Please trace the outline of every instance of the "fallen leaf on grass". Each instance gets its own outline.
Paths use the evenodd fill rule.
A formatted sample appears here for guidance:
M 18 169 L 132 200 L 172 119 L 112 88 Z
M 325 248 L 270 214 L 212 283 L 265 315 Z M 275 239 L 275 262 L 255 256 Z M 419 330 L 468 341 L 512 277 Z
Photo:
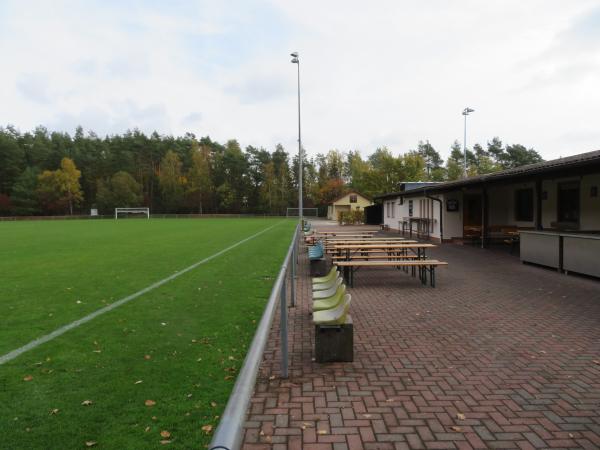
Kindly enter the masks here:
M 160 432 L 161 437 L 165 438 L 169 438 L 171 435 L 172 434 L 168 431 L 164 430 Z
M 143 382 L 143 380 L 139 380 L 133 383 L 136 385 L 139 384 Z
M 456 432 L 460 432 L 462 431 L 461 427 L 455 426 L 451 426 L 450 428 L 451 430 Z
M 150 360 L 152 358 L 151 355 L 144 355 L 144 359 L 146 360 Z
M 217 403 L 213 401 L 209 404 L 213 407 L 213 408 L 217 406 Z
M 148 426 L 147 426 L 144 431 L 147 432 L 149 432 L 151 428 Z
M 97 442 L 95 441 L 86 441 L 85 443 L 86 447 L 93 447 L 97 445 Z
M 59 410 L 58 408 L 55 408 L 51 410 L 49 414 L 51 415 L 55 415 L 58 414 Z
M 90 400 L 85 400 L 80 404 L 83 406 L 89 406 L 93 404 L 94 403 Z
M 145 403 L 146 406 L 150 407 L 155 405 L 157 403 L 153 400 L 146 400 Z
M 23 380 L 24 381 L 29 381 L 33 380 L 33 376 L 29 375 L 28 375 L 24 377 Z
M 206 434 L 210 434 L 212 432 L 213 426 L 211 425 L 205 425 L 201 427 L 201 430 L 205 432 Z
M 457 419 L 461 420 L 465 420 L 466 417 L 465 416 L 463 413 L 457 413 Z
M 225 376 L 224 379 L 225 380 L 229 380 L 233 379 L 233 376 L 227 375 L 229 376 Z
M 160 444 L 164 445 L 169 444 L 172 442 L 169 440 L 164 439 L 166 440 L 162 440 L 161 439 Z

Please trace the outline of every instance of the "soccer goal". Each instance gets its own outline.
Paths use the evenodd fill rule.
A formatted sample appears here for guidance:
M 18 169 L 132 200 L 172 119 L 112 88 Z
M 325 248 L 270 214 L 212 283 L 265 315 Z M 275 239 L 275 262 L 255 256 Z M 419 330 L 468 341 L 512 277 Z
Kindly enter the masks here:
M 132 208 L 115 208 L 115 219 L 126 217 L 130 215 L 145 215 L 149 219 L 150 217 L 149 208 L 145 207 L 136 207 Z
M 318 208 L 302 208 L 303 212 L 303 217 L 312 217 L 317 218 L 318 216 Z M 299 217 L 299 213 L 300 209 L 298 208 L 287 208 L 286 215 L 288 217 Z

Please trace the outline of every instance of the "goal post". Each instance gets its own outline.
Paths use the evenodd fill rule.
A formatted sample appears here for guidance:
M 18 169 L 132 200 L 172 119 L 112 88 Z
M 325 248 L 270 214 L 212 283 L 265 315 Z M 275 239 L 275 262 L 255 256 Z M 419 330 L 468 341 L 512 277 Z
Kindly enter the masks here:
M 118 219 L 120 215 L 125 217 L 130 214 L 141 215 L 145 215 L 149 220 L 150 216 L 149 207 L 134 207 L 128 208 L 122 207 L 124 208 L 115 208 L 115 219 Z
M 318 208 L 302 208 L 303 213 L 303 217 L 309 217 L 318 218 Z M 286 213 L 286 217 L 299 217 L 299 213 L 300 209 L 298 208 L 289 208 L 288 206 Z

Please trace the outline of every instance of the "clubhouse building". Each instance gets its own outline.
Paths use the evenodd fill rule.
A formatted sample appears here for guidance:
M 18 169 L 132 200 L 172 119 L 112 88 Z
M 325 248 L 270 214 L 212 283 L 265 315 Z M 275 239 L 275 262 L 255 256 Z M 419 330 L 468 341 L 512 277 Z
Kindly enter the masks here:
M 496 241 L 504 241 L 519 232 L 522 256 L 533 262 L 565 270 L 588 273 L 588 264 L 600 265 L 600 150 L 445 183 L 404 183 L 398 191 L 376 197 L 382 201 L 383 224 L 390 229 L 439 242 L 473 242 L 485 246 Z M 576 269 L 564 266 L 573 257 Z M 596 269 L 592 275 L 600 276 L 600 267 Z

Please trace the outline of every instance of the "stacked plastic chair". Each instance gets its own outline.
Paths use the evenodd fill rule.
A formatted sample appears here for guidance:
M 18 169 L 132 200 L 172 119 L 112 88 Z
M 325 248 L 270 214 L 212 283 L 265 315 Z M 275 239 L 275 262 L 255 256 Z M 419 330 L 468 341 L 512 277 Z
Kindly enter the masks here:
M 312 298 L 313 321 L 315 325 L 315 361 L 320 362 L 351 362 L 353 358 L 353 323 L 348 313 L 351 301 L 351 295 L 346 292 L 346 288 L 342 278 L 336 268 L 332 267 L 331 271 L 325 276 L 312 278 Z

